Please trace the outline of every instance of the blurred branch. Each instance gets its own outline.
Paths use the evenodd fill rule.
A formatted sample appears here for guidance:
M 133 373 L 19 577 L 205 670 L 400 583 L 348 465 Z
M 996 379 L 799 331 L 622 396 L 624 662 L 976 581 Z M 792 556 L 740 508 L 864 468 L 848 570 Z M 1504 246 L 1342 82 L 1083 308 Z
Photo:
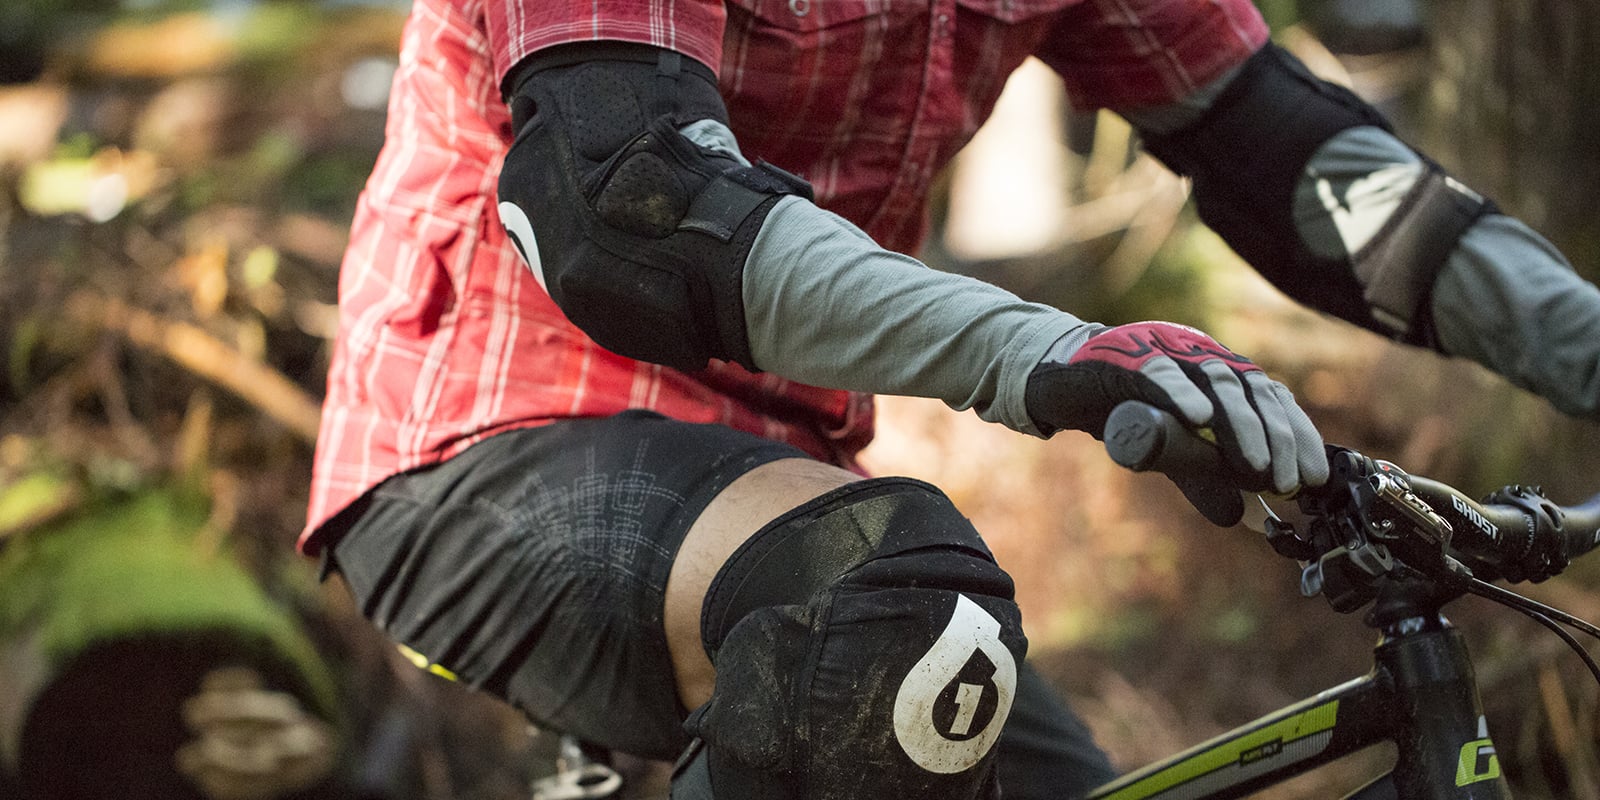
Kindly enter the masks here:
M 276 224 L 271 241 L 278 249 L 320 265 L 335 267 L 341 262 L 348 239 L 348 226 L 332 222 L 309 214 L 297 213 L 286 215 Z
M 1156 164 L 1154 160 L 1145 155 L 1127 173 L 1148 172 L 1144 202 L 1139 204 L 1124 226 L 1125 234 L 1105 262 L 1104 271 L 1109 289 L 1114 294 L 1123 294 L 1134 285 L 1154 261 L 1156 255 L 1176 227 L 1189 195 L 1188 184 Z
M 1555 746 L 1567 768 L 1572 796 L 1587 797 L 1600 797 L 1600 790 L 1590 766 L 1595 758 L 1592 743 L 1584 740 L 1573 717 L 1571 704 L 1558 672 L 1552 665 L 1547 663 L 1539 671 L 1538 686 Z
M 249 358 L 238 350 L 192 324 L 164 319 L 116 299 L 81 290 L 69 299 L 66 306 L 69 316 L 78 322 L 103 328 L 122 336 L 134 344 L 162 355 L 194 373 L 234 393 L 308 442 L 314 441 L 319 427 L 320 411 L 317 403 L 303 390 L 275 369 Z
M 1087 199 L 1069 208 L 1066 226 L 1069 230 L 1066 246 L 1071 246 L 1123 231 L 1135 226 L 1153 202 L 1165 206 L 1160 200 L 1176 191 L 1181 201 L 1187 197 L 1186 184 L 1152 158 L 1142 155 L 1131 165 L 1101 182 L 1100 188 Z

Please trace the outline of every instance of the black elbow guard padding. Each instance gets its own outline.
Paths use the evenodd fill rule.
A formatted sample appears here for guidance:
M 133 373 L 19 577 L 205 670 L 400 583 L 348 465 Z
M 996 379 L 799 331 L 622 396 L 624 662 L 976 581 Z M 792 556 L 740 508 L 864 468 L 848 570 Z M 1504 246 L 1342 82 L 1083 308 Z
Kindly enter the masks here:
M 1344 130 L 1371 125 L 1393 134 L 1388 122 L 1373 108 L 1347 89 L 1315 77 L 1295 58 L 1271 43 L 1249 59 L 1201 120 L 1179 131 L 1146 139 L 1146 149 L 1178 173 L 1193 179 L 1197 209 L 1203 221 L 1267 279 L 1294 299 L 1390 337 L 1413 344 L 1436 346 L 1429 301 L 1433 282 L 1460 237 L 1480 216 L 1493 210 L 1493 204 L 1457 183 L 1431 162 L 1387 223 L 1368 243 L 1344 260 L 1314 253 L 1305 244 L 1295 220 L 1295 194 L 1310 161 L 1321 146 Z
M 516 134 L 499 179 L 499 215 L 520 254 L 569 320 L 604 347 L 625 356 L 686 370 L 701 369 L 713 357 L 753 367 L 744 320 L 742 277 L 745 261 L 768 212 L 783 195 L 811 196 L 806 182 L 770 165 L 745 166 L 725 152 L 696 145 L 679 130 L 702 120 L 725 126 L 728 119 L 711 70 L 676 53 L 642 45 L 609 42 L 575 44 L 534 55 L 507 79 Z

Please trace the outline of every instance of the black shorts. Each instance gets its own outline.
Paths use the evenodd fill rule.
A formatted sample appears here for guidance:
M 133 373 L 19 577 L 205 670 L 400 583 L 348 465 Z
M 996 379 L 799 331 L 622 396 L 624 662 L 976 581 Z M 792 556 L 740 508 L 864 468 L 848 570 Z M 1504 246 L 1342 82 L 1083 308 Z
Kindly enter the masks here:
M 791 446 L 716 426 L 676 422 L 650 412 L 629 411 L 610 418 L 572 420 L 495 435 L 437 466 L 396 476 L 376 487 L 336 522 L 324 557 L 346 580 L 363 614 L 437 672 L 506 699 L 537 722 L 615 749 L 653 758 L 673 759 L 687 744 L 662 623 L 664 593 L 674 556 L 689 527 L 710 500 L 737 477 L 768 461 L 807 456 Z
M 664 760 L 676 758 L 688 744 L 662 623 L 665 585 L 678 547 L 690 526 L 711 499 L 740 475 L 764 463 L 806 455 L 790 446 L 717 426 L 677 422 L 649 412 L 629 411 L 610 418 L 574 420 L 496 435 L 440 465 L 389 478 L 329 525 L 326 568 L 341 572 L 361 610 L 424 667 L 506 699 L 538 723 L 623 752 Z M 1048 686 L 1024 665 L 1010 721 L 1000 740 L 1000 775 L 1008 799 L 1076 796 L 1112 777 L 1111 767 L 1083 724 L 1055 698 Z

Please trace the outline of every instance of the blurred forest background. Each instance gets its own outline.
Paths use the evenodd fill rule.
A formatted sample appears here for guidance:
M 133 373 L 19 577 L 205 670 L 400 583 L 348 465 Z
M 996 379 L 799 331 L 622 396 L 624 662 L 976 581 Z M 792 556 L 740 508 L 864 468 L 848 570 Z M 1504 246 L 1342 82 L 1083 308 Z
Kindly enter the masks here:
M 358 619 L 337 583 L 319 584 L 316 565 L 294 555 L 335 311 L 335 276 L 355 198 L 381 143 L 386 95 L 405 4 L 228 0 L 7 0 L 0 15 L 0 796 L 68 797 L 212 797 L 520 798 L 545 763 L 517 714 L 417 670 Z M 1192 219 L 1183 184 L 1149 160 L 1116 117 L 1069 112 L 1049 71 L 1030 64 L 1016 76 L 991 124 L 943 179 L 927 260 L 1108 323 L 1160 317 L 1201 326 L 1290 384 L 1329 439 L 1476 492 L 1510 482 L 1539 483 L 1566 503 L 1600 490 L 1600 427 L 1570 420 L 1473 366 L 1403 349 L 1289 304 Z M 939 482 L 985 533 L 1018 582 L 1038 667 L 1070 696 L 1120 766 L 1136 767 L 1369 669 L 1372 632 L 1297 593 L 1297 572 L 1247 530 L 1209 528 L 1164 480 L 1121 472 L 1086 435 L 1031 441 L 922 400 L 884 399 L 870 466 Z M 1391 114 L 1405 137 L 1554 240 L 1590 280 L 1600 278 L 1600 148 L 1600 7 L 1580 0 L 1262 0 L 1278 39 L 1326 76 L 1347 83 Z M 1600 703 L 1594 683 L 1556 638 L 1505 610 L 1467 599 L 1451 617 L 1469 633 L 1500 757 L 1521 798 L 1600 797 Z M 234 753 L 254 795 L 216 788 L 191 745 L 212 725 L 243 725 L 278 748 Z M 1265 795 L 1276 798 L 1340 796 L 1388 762 L 1379 752 L 1359 755 Z M 1600 619 L 1600 566 L 1584 565 L 1527 593 L 1590 619 Z M 635 796 L 662 796 L 659 765 L 623 764 L 642 778 Z M 227 723 L 195 697 L 247 699 Z

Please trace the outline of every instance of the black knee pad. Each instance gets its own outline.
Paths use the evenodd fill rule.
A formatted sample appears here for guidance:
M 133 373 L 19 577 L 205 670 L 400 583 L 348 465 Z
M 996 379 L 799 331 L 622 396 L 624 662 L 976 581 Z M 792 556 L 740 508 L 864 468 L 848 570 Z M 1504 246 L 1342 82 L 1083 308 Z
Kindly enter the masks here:
M 702 615 L 702 634 L 717 670 L 717 686 L 710 702 L 693 713 L 686 726 L 705 743 L 704 765 L 716 797 L 810 800 L 900 796 L 961 799 L 997 796 L 993 750 L 1011 706 L 1026 645 L 1010 578 L 1000 569 L 972 526 L 935 487 L 908 479 L 882 479 L 853 484 L 800 507 L 760 531 L 730 558 L 709 589 Z

